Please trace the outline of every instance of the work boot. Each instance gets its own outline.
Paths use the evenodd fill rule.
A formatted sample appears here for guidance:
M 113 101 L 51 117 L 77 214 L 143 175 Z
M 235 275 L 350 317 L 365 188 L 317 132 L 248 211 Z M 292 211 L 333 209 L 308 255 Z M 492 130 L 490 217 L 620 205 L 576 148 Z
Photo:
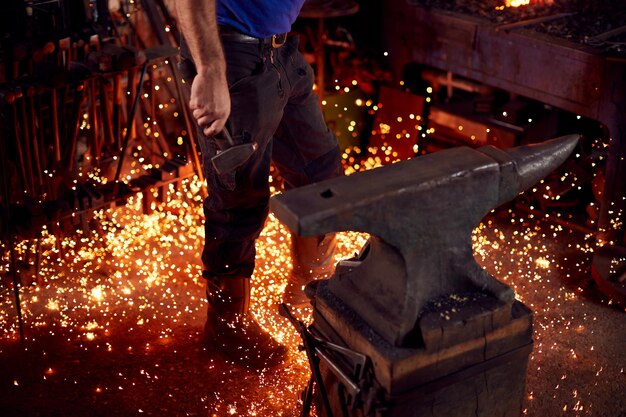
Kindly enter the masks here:
M 336 242 L 335 233 L 310 237 L 304 237 L 292 234 L 291 241 L 291 252 L 293 263 L 293 268 L 288 278 L 288 282 L 283 295 L 283 302 L 288 305 L 297 308 L 301 308 L 309 304 L 310 302 L 304 291 L 304 287 L 309 283 L 315 280 L 329 278 L 333 271 L 334 266 L 334 256 L 336 248 Z
M 250 299 L 250 279 L 242 277 L 233 278 L 229 277 L 206 277 L 207 281 L 208 315 L 205 327 L 205 335 L 209 343 L 216 347 L 232 360 L 249 367 L 257 369 L 273 367 L 281 363 L 284 359 L 288 349 L 277 342 L 264 330 L 259 325 L 252 316 L 249 309 Z

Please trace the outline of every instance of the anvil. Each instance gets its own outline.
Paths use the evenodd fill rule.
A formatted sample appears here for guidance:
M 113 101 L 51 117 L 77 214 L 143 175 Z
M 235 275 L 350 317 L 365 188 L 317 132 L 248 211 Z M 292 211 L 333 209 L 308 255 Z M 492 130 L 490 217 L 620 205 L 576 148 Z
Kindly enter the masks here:
M 515 294 L 510 287 L 494 278 L 479 266 L 473 256 L 471 234 L 482 218 L 494 208 L 512 199 L 547 175 L 567 159 L 578 142 L 578 135 L 569 135 L 541 143 L 502 150 L 491 145 L 480 148 L 457 147 L 368 171 L 334 179 L 289 191 L 271 198 L 271 207 L 278 218 L 296 234 L 310 236 L 343 231 L 367 232 L 372 236 L 357 257 L 339 262 L 334 275 L 324 285 L 392 345 L 403 346 L 415 328 L 422 313 L 429 302 L 449 295 L 476 292 L 483 292 L 507 304 L 513 304 Z

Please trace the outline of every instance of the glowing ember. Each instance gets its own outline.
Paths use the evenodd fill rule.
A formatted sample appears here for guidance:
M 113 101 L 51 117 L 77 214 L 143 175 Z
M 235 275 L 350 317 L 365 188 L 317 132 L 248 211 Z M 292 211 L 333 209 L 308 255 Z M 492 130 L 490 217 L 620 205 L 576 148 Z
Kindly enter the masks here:
M 505 6 L 508 7 L 518 7 L 526 5 L 536 4 L 543 5 L 548 5 L 553 3 L 553 0 L 506 0 Z
M 170 200 L 151 214 L 142 214 L 142 196 L 132 197 L 126 206 L 96 213 L 97 230 L 60 239 L 45 231 L 41 241 L 40 286 L 22 286 L 21 293 L 27 339 L 22 349 L 18 343 L 18 330 L 10 291 L 3 292 L 0 301 L 0 380 L 6 385 L 5 396 L 19 399 L 20 415 L 41 415 L 34 398 L 62 401 L 68 415 L 94 415 L 93 407 L 115 407 L 116 415 L 154 414 L 167 415 L 206 415 L 297 416 L 300 394 L 308 379 L 308 365 L 296 332 L 276 311 L 291 266 L 288 231 L 271 215 L 257 244 L 257 263 L 253 278 L 252 307 L 256 319 L 278 340 L 290 348 L 289 360 L 277 369 L 255 372 L 225 361 L 223 356 L 202 344 L 206 302 L 200 271 L 200 253 L 204 235 L 199 182 L 186 180 L 177 188 L 169 187 Z M 527 415 L 536 415 L 546 407 L 589 415 L 602 415 L 603 402 L 616 401 L 624 387 L 624 361 L 610 359 L 608 352 L 618 359 L 621 349 L 608 343 L 596 349 L 592 340 L 619 340 L 626 332 L 616 328 L 607 329 L 603 321 L 624 313 L 586 299 L 580 277 L 589 275 L 584 261 L 593 250 L 592 237 L 574 239 L 571 233 L 559 226 L 542 223 L 533 215 L 522 216 L 510 210 L 497 224 L 489 218 L 475 230 L 472 238 L 477 260 L 492 274 L 513 287 L 521 300 L 534 310 L 534 349 L 529 366 Z M 347 175 L 396 161 L 394 147 L 387 143 L 380 148 L 349 147 L 342 156 Z M 354 256 L 368 237 L 362 233 L 340 233 L 337 259 Z M 25 240 L 16 247 L 21 262 L 34 258 L 35 245 Z M 310 310 L 294 311 L 302 320 L 310 321 Z M 22 271 L 22 281 L 27 283 L 33 271 Z M 0 272 L 7 272 L 9 261 L 3 257 Z M 371 99 L 354 105 L 375 106 Z M 550 384 L 553 390 L 536 389 Z
M 22 289 L 23 307 L 27 326 L 36 324 L 38 330 L 28 330 L 33 339 L 61 334 L 80 351 L 109 355 L 126 354 L 143 357 L 137 365 L 142 367 L 133 376 L 121 368 L 117 374 L 83 383 L 93 392 L 106 397 L 112 391 L 146 390 L 173 371 L 161 372 L 159 352 L 189 357 L 201 334 L 205 310 L 199 256 L 203 235 L 202 221 L 196 183 L 188 181 L 164 210 L 147 215 L 140 214 L 141 198 L 134 198 L 128 206 L 99 214 L 101 232 L 59 240 L 48 234 L 43 241 L 42 273 L 46 276 L 43 286 Z M 473 239 L 477 259 L 492 273 L 514 287 L 519 297 L 536 311 L 535 344 L 529 375 L 529 388 L 539 378 L 553 378 L 544 372 L 557 357 L 565 357 L 582 365 L 598 377 L 588 383 L 602 385 L 606 375 L 624 376 L 614 363 L 604 362 L 585 341 L 586 333 L 598 331 L 595 315 L 567 316 L 565 311 L 585 302 L 580 296 L 582 289 L 565 290 L 554 277 L 555 271 L 567 272 L 566 266 L 553 256 L 556 241 L 567 238 L 568 232 L 557 226 L 539 230 L 532 215 L 520 217 L 511 212 L 511 222 L 507 228 L 497 227 L 489 221 L 474 232 Z M 253 311 L 260 323 L 292 351 L 285 368 L 255 374 L 220 364 L 219 354 L 205 351 L 206 359 L 194 362 L 199 378 L 213 381 L 219 385 L 205 385 L 207 392 L 216 392 L 203 397 L 202 406 L 211 415 L 232 415 L 243 412 L 247 415 L 277 415 L 297 409 L 299 394 L 309 376 L 305 355 L 298 351 L 299 336 L 275 311 L 291 264 L 288 252 L 289 233 L 271 214 L 258 244 L 258 262 L 253 281 Z M 594 410 L 594 398 L 586 388 L 576 387 L 577 378 L 561 373 L 555 381 L 554 399 L 567 409 Z M 343 232 L 339 237 L 339 258 L 351 256 L 364 244 L 367 235 Z M 12 314 L 11 297 L 4 297 L 0 327 L 7 338 L 17 339 L 16 324 Z M 42 353 L 43 372 L 49 380 L 58 379 L 67 372 L 67 366 L 49 359 L 45 349 Z M 244 379 L 240 394 L 232 393 L 218 382 Z M 361 163 L 360 170 L 379 165 L 375 156 Z M 572 245 L 572 252 L 589 253 L 590 245 Z M 186 393 L 175 390 L 165 394 L 180 402 Z M 535 390 L 528 395 L 530 411 L 540 396 Z M 300 317 L 310 321 L 309 311 L 296 311 Z M 57 260 L 59 246 L 64 253 L 63 262 Z M 145 413 L 151 407 L 144 400 L 140 404 Z M 343 156 L 349 158 L 356 153 L 353 148 Z M 10 375 L 18 386 L 19 375 Z M 27 246 L 19 246 L 23 255 Z M 185 373 L 193 372 L 187 365 Z

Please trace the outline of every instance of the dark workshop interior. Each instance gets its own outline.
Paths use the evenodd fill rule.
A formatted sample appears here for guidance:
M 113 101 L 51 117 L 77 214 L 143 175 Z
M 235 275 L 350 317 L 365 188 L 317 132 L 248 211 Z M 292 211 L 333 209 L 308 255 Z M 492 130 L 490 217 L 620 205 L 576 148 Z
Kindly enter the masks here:
M 401 404 L 414 404 L 414 416 L 626 416 L 626 1 L 604 0 L 306 0 L 290 35 L 300 37 L 300 49 L 315 71 L 315 88 L 327 123 L 339 141 L 348 178 L 463 147 L 477 149 L 489 145 L 503 151 L 573 134 L 580 138 L 569 159 L 527 191 L 489 212 L 470 234 L 474 257 L 482 268 L 514 290 L 517 322 L 492 331 L 519 347 L 471 366 L 462 352 L 474 339 L 463 336 L 472 322 L 449 313 L 467 300 L 441 305 L 442 335 L 458 341 L 458 349 L 440 347 L 439 355 L 461 365 L 439 379 L 443 365 L 397 383 L 401 394 L 386 395 L 380 373 L 382 359 L 364 352 L 329 355 L 322 343 L 312 362 L 302 345 L 318 340 L 277 313 L 290 269 L 289 230 L 272 212 L 257 243 L 256 269 L 252 278 L 252 308 L 259 323 L 289 349 L 288 359 L 276 368 L 250 370 L 202 342 L 207 305 L 200 258 L 204 236 L 202 202 L 206 194 L 195 127 L 187 105 L 189 91 L 177 65 L 180 34 L 173 0 L 4 0 L 0 10 L 0 416 L 300 416 L 314 384 L 311 416 L 407 416 Z M 370 236 L 360 231 L 339 232 L 337 260 L 356 259 Z M 309 307 L 293 311 L 300 323 L 326 325 Z M 278 194 L 284 187 L 278 171 L 271 169 L 271 191 Z M 310 382 L 312 369 L 321 368 L 328 388 Z M 407 209 L 400 214 L 407 223 L 420 214 Z M 479 334 L 487 353 L 492 334 Z M 350 340 L 328 337 L 332 341 L 355 349 Z M 476 379 L 484 380 L 485 393 L 477 388 Z M 360 369 L 350 357 L 364 358 Z M 490 413 L 482 401 L 496 404 Z

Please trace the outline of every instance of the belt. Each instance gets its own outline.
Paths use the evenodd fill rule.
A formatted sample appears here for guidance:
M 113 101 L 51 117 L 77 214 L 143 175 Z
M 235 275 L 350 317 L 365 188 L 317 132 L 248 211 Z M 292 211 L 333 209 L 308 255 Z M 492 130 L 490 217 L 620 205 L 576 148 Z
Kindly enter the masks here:
M 287 33 L 277 34 L 264 38 L 259 38 L 244 34 L 231 28 L 222 26 L 219 29 L 220 38 L 223 40 L 243 43 L 265 45 L 270 46 L 273 48 L 279 48 L 285 44 L 288 35 Z

